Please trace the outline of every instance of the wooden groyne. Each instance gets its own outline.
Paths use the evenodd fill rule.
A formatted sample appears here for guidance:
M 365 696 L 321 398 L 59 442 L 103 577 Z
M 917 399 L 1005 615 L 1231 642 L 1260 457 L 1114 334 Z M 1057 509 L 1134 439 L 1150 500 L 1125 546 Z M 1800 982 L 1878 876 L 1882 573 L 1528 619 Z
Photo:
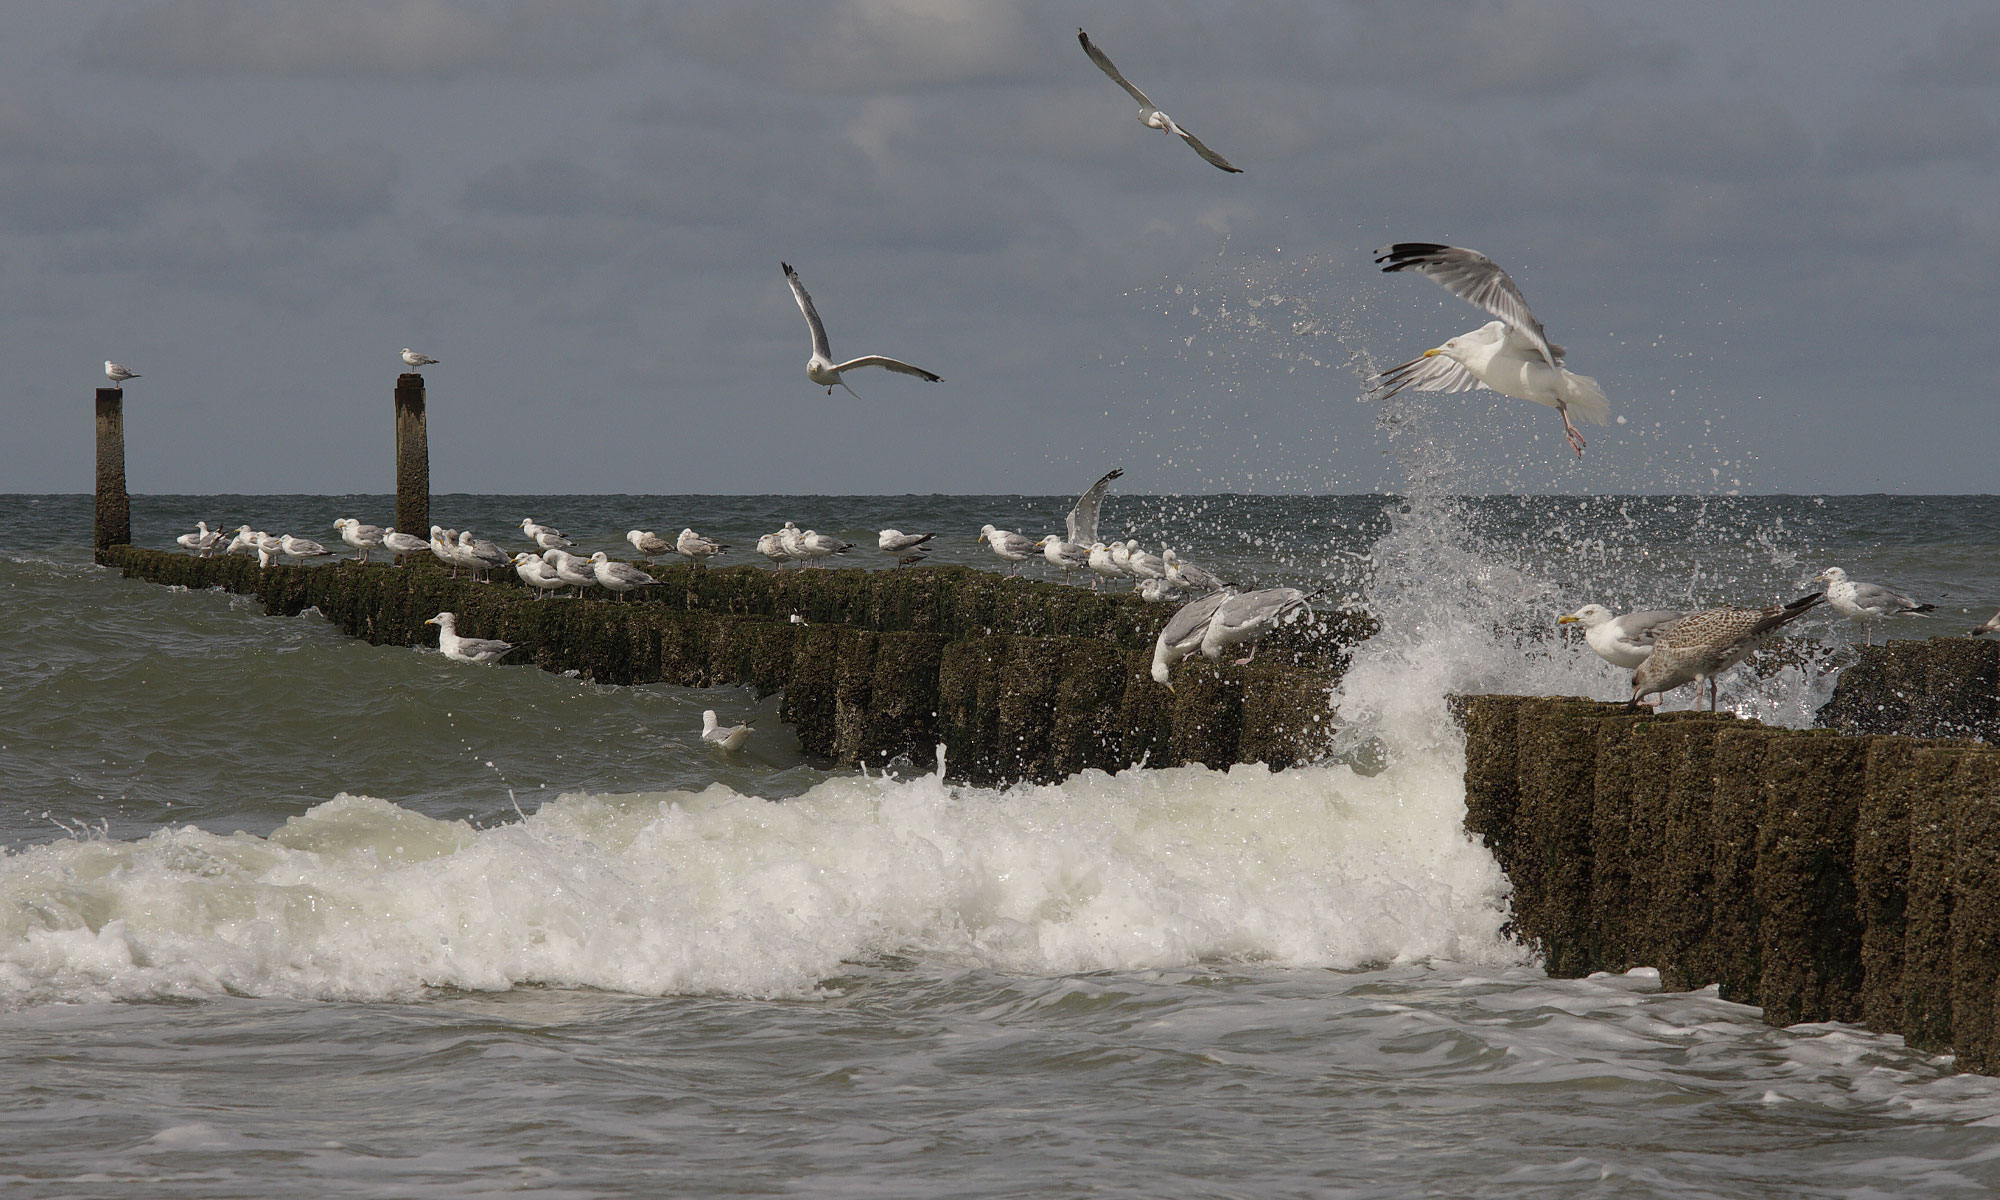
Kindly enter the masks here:
M 661 583 L 630 598 L 538 599 L 510 576 L 490 584 L 455 579 L 434 563 L 260 567 L 249 557 L 211 558 L 120 545 L 102 557 L 129 577 L 198 589 L 217 588 L 257 597 L 267 614 L 293 616 L 314 607 L 345 632 L 380 645 L 434 644 L 436 631 L 422 623 L 440 611 L 453 611 L 467 636 L 500 637 L 522 647 L 509 659 L 607 684 L 744 685 L 763 695 L 782 691 L 781 718 L 793 726 L 806 753 L 842 764 L 878 765 L 904 758 L 927 767 L 942 742 L 951 778 L 983 784 L 1056 780 L 1088 768 L 1263 762 L 1277 769 L 1322 757 L 1332 733 L 1329 694 L 1353 644 L 1374 632 L 1369 617 L 1335 612 L 1272 633 L 1247 667 L 1192 659 L 1176 668 L 1173 691 L 1150 679 L 1152 642 L 1175 606 L 960 567 L 917 567 L 885 571 L 692 567 L 642 563 Z
M 1913 1048 L 1954 1053 L 1963 1069 L 2000 1074 L 2000 748 L 1973 740 L 1779 729 L 1724 714 L 1634 714 L 1621 705 L 1564 698 L 1478 696 L 1454 702 L 1466 733 L 1466 827 L 1491 849 L 1513 884 L 1513 932 L 1540 951 L 1552 976 L 1654 966 L 1669 990 L 1718 984 L 1723 998 L 1761 1006 L 1772 1024 L 1836 1020 L 1902 1035 Z M 1872 656 L 1883 671 L 1905 654 L 1902 679 L 1931 660 L 1965 663 L 1997 652 L 1906 641 Z

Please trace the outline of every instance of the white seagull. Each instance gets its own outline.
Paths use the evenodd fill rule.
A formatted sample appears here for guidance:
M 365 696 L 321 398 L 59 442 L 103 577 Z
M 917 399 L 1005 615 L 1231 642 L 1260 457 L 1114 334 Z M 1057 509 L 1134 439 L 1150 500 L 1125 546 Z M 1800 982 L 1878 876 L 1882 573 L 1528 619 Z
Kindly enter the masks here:
M 1247 642 L 1251 643 L 1250 654 L 1235 661 L 1237 665 L 1246 665 L 1255 658 L 1255 640 L 1300 612 L 1310 612 L 1308 594 L 1296 588 L 1272 588 L 1229 596 L 1216 610 L 1205 631 L 1200 648 L 1205 658 L 1218 659 L 1226 648 Z
M 826 332 L 810 298 L 793 269 L 786 263 L 780 262 L 797 302 L 810 327 L 814 350 L 807 366 L 807 375 L 811 381 L 826 388 L 829 396 L 834 386 L 839 385 L 858 397 L 843 379 L 843 373 L 851 369 L 866 367 L 878 367 L 899 373 L 915 376 L 934 383 L 942 381 L 940 376 L 905 362 L 877 355 L 864 356 L 838 363 L 833 361 Z
M 1084 29 L 1078 28 L 1078 39 L 1084 51 L 1099 68 L 1130 95 L 1140 106 L 1139 120 L 1148 127 L 1182 138 L 1195 152 L 1212 165 L 1226 172 L 1241 173 L 1240 169 L 1211 149 L 1158 108 L 1145 94 L 1125 79 L 1108 57 L 1090 39 Z
M 935 533 L 907 534 L 895 529 L 883 529 L 878 532 L 878 548 L 882 552 L 901 555 L 921 546 L 935 538 Z
M 1051 534 L 1034 544 L 1042 550 L 1046 561 L 1067 573 L 1089 567 L 1090 551 L 1088 547 L 1064 540 L 1061 536 Z
M 444 656 L 455 661 L 479 664 L 493 663 L 516 647 L 512 644 L 501 640 L 460 637 L 455 630 L 455 613 L 444 611 L 423 623 L 438 625 L 440 630 L 440 649 Z
M 223 536 L 222 531 L 210 531 L 204 521 L 198 521 L 198 528 L 196 532 L 181 535 L 176 538 L 176 543 L 204 558 L 210 557 Z
M 757 552 L 764 556 L 776 566 L 793 557 L 784 544 L 784 536 L 779 533 L 771 533 L 760 536 L 756 545 Z
M 601 551 L 593 554 L 590 559 L 595 577 L 598 584 L 623 599 L 625 593 L 657 583 L 653 577 L 626 563 L 611 561 L 606 553 Z
M 1814 581 L 1826 583 L 1825 602 L 1841 615 L 1864 622 L 1865 644 L 1872 644 L 1872 628 L 1875 620 L 1900 615 L 1922 615 L 1935 610 L 1935 604 L 1921 603 L 1881 585 L 1851 581 L 1843 569 L 1836 566 L 1827 568 Z
M 404 363 L 412 367 L 418 367 L 436 364 L 439 360 L 417 352 L 407 347 L 401 351 L 401 358 Z
M 1100 579 L 1121 579 L 1126 577 L 1126 573 L 1122 567 L 1118 565 L 1106 544 L 1100 541 L 1091 544 L 1087 551 L 1086 565 L 1093 575 L 1091 586 L 1093 590 L 1098 589 Z
M 1175 612 L 1157 637 L 1151 669 L 1151 678 L 1171 691 L 1170 672 L 1173 665 L 1200 649 L 1209 625 L 1217 610 L 1233 593 L 1218 591 L 1185 604 Z
M 545 593 L 566 586 L 566 581 L 557 573 L 556 569 L 536 554 L 524 551 L 514 554 L 513 560 L 517 576 L 526 584 L 537 591 L 537 599 L 543 599 Z
M 486 581 L 486 573 L 491 570 L 504 570 L 512 561 L 509 555 L 492 542 L 482 539 L 475 539 L 470 530 L 459 533 L 456 549 L 457 561 L 475 570 L 482 581 Z
M 690 528 L 683 528 L 676 541 L 675 549 L 695 565 L 705 565 L 706 559 L 726 551 L 729 547 L 725 544 L 697 533 Z
M 1609 421 L 1609 403 L 1596 381 L 1563 369 L 1564 349 L 1549 342 L 1517 286 L 1503 269 L 1478 251 L 1432 243 L 1408 242 L 1381 248 L 1375 260 L 1386 273 L 1416 269 L 1454 294 L 1500 318 L 1424 352 L 1422 356 L 1380 373 L 1384 399 L 1407 386 L 1422 391 L 1455 393 L 1485 387 L 1502 394 L 1555 408 L 1562 418 L 1570 446 L 1580 459 L 1586 443 L 1570 418 L 1571 411 L 1595 425 Z
M 829 556 L 843 554 L 853 548 L 853 544 L 829 535 L 822 535 L 810 529 L 799 535 L 797 540 L 806 557 L 814 561 Z
M 637 553 L 653 557 L 672 551 L 674 546 L 652 532 L 633 529 L 625 535 L 627 541 L 632 544 Z
M 340 532 L 344 542 L 357 550 L 357 561 L 368 562 L 370 549 L 384 545 L 386 534 L 381 527 L 361 524 L 354 518 L 339 518 L 334 523 L 334 528 Z
M 113 361 L 107 360 L 104 365 L 105 374 L 115 386 L 122 390 L 123 383 L 127 380 L 140 377 L 140 375 Z
M 1001 530 L 989 523 L 983 526 L 978 540 L 986 543 L 997 556 L 1013 565 L 1010 575 L 1018 574 L 1019 564 L 1034 555 L 1038 543 L 1017 532 Z
M 410 534 L 400 532 L 391 527 L 384 529 L 382 543 L 385 548 L 393 552 L 399 560 L 405 555 L 430 548 L 430 543 L 424 539 Z
M 571 554 L 557 548 L 545 551 L 542 556 L 556 571 L 562 582 L 575 588 L 577 596 L 581 597 L 585 588 L 597 586 L 598 581 L 592 560 Z
M 738 750 L 748 739 L 754 727 L 749 724 L 725 727 L 720 725 L 716 710 L 705 710 L 703 714 L 703 728 L 701 736 L 704 741 L 724 751 L 732 752 Z
M 1615 666 L 1630 670 L 1639 666 L 1651 655 L 1659 629 L 1687 614 L 1681 611 L 1665 610 L 1642 610 L 1616 616 L 1602 605 L 1592 603 L 1558 618 L 1558 625 L 1577 624 L 1582 627 L 1587 644 L 1598 656 Z
M 288 533 L 279 538 L 282 553 L 299 561 L 314 557 L 331 556 L 332 552 L 313 540 L 297 537 Z
M 1169 547 L 1163 547 L 1162 560 L 1165 578 L 1178 587 L 1201 591 L 1213 591 L 1228 587 L 1223 580 L 1203 568 L 1180 559 L 1175 551 Z

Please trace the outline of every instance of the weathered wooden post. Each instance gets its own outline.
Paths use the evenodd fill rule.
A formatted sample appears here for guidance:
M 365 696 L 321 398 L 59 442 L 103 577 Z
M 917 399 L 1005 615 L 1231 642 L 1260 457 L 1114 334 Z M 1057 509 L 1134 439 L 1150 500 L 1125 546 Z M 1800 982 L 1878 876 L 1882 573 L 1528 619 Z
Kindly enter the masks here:
M 395 527 L 399 531 L 421 537 L 426 536 L 430 530 L 427 426 L 425 410 L 425 383 L 421 373 L 402 373 L 398 378 L 394 395 L 396 446 L 396 485 L 397 493 Z
M 96 388 L 95 416 L 96 458 L 94 556 L 99 563 L 105 562 L 108 547 L 131 544 L 130 504 L 126 481 L 122 410 L 123 388 Z

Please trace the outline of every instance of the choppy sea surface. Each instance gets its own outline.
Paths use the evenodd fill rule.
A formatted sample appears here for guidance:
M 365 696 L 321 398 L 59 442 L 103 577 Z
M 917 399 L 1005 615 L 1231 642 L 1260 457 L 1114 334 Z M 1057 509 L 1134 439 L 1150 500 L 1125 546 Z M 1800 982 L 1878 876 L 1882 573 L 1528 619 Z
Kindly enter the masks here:
M 534 1195 L 1847 1197 L 1989 1195 L 2000 1189 L 2000 1084 L 1850 1026 L 1776 1028 L 1710 992 L 1662 994 L 1652 973 L 1553 981 L 1503 936 L 1507 881 L 1463 829 L 1462 750 L 1443 697 L 1488 690 L 1621 696 L 1621 677 L 1552 625 L 1580 604 L 1673 606 L 1795 597 L 1830 564 L 1936 602 L 1936 618 L 1896 623 L 1889 636 L 1959 633 L 2000 607 L 2000 500 L 1993 497 L 1148 497 L 1112 495 L 1105 525 L 1249 583 L 1312 582 L 1382 619 L 1333 698 L 1346 738 L 1379 746 L 1379 768 L 1143 770 L 998 790 L 948 785 L 926 769 L 869 777 L 805 759 L 768 700 L 738 689 L 608 688 L 521 667 L 464 668 L 428 651 L 352 642 L 313 615 L 269 619 L 247 599 L 129 582 L 90 564 L 87 496 L 0 496 L 0 1185 L 9 1196 Z M 740 547 L 787 519 L 861 543 L 847 559 L 886 570 L 874 529 L 937 530 L 937 559 L 1004 568 L 974 541 L 984 522 L 1037 535 L 1060 528 L 1067 497 L 436 497 L 432 519 L 502 541 L 529 515 L 618 554 L 625 530 L 695 527 Z M 135 497 L 134 541 L 163 547 L 198 519 L 335 540 L 335 517 L 388 520 L 387 496 Z M 1831 690 L 1834 648 L 1863 631 L 1814 617 L 1798 664 L 1726 682 L 1723 703 L 1767 720 L 1803 725 Z M 741 755 L 711 754 L 694 736 L 706 707 L 759 727 Z

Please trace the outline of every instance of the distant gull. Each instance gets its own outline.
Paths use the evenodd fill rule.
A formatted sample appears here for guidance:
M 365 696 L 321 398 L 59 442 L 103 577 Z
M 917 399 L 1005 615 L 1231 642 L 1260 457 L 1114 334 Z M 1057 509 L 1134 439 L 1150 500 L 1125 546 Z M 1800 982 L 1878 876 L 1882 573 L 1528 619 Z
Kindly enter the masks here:
M 519 524 L 525 536 L 539 543 L 542 537 L 550 536 L 561 541 L 561 546 L 541 545 L 542 550 L 554 548 L 569 549 L 574 545 L 561 530 L 551 526 L 538 523 L 531 518 L 524 518 Z
M 115 386 L 122 390 L 123 383 L 127 380 L 142 376 L 113 361 L 107 360 L 104 365 L 105 374 Z
M 633 529 L 625 535 L 627 541 L 632 544 L 637 553 L 653 557 L 673 551 L 674 546 L 652 532 Z
M 1126 573 L 1113 558 L 1109 548 L 1105 543 L 1099 541 L 1091 544 L 1087 551 L 1086 565 L 1093 575 L 1092 590 L 1096 590 L 1101 579 L 1122 579 L 1126 577 Z
M 1986 622 L 1970 631 L 1968 636 L 1977 637 L 1990 632 L 2000 631 L 2000 612 L 1996 612 L 1995 616 L 1991 618 Z
M 749 724 L 725 727 L 720 725 L 716 710 L 705 710 L 703 714 L 703 728 L 701 736 L 704 741 L 724 751 L 732 752 L 738 750 L 748 739 L 754 727 Z
M 803 560 L 809 557 L 802 542 L 803 533 L 794 523 L 788 520 L 777 534 L 781 546 L 791 558 Z
M 783 534 L 772 533 L 760 536 L 756 545 L 757 552 L 764 556 L 775 565 L 780 565 L 793 556 L 784 546 Z
M 370 549 L 384 546 L 386 534 L 381 527 L 360 524 L 355 518 L 339 518 L 334 523 L 334 528 L 340 532 L 344 542 L 357 550 L 357 561 L 368 562 Z
M 265 532 L 257 532 L 255 546 L 258 555 L 260 569 L 268 567 L 276 563 L 283 550 L 283 539 Z
M 1001 530 L 989 523 L 983 526 L 978 540 L 985 542 L 998 557 L 1014 565 L 1009 575 L 1017 575 L 1020 563 L 1033 556 L 1038 543 L 1017 532 Z
M 205 521 L 197 521 L 197 531 L 181 535 L 176 538 L 176 543 L 204 558 L 210 557 L 224 535 L 221 531 L 211 531 L 206 525 Z
M 418 367 L 436 364 L 439 360 L 417 352 L 407 347 L 401 351 L 401 358 L 403 362 L 412 367 Z
M 1635 670 L 1650 655 L 1659 629 L 1687 614 L 1673 610 L 1643 610 L 1615 616 L 1603 605 L 1589 604 L 1558 618 L 1558 625 L 1577 624 L 1582 627 L 1587 644 L 1601 658 L 1617 667 Z
M 933 533 L 915 534 L 907 534 L 895 529 L 883 529 L 878 532 L 878 547 L 882 552 L 901 555 L 932 540 L 937 535 Z
M 1113 469 L 1107 473 L 1081 495 L 1066 516 L 1067 542 L 1087 547 L 1099 540 L 1099 523 L 1102 504 L 1111 482 L 1122 476 L 1122 469 Z
M 1223 580 L 1203 568 L 1181 560 L 1172 548 L 1163 548 L 1162 559 L 1165 577 L 1176 585 L 1197 591 L 1214 591 L 1227 586 Z
M 469 530 L 460 532 L 457 547 L 457 559 L 463 564 L 476 570 L 481 580 L 486 580 L 488 571 L 506 569 L 512 562 L 511 557 L 494 543 L 483 539 L 476 539 Z
M 1384 399 L 1407 386 L 1422 391 L 1454 393 L 1481 387 L 1557 409 L 1571 447 L 1580 459 L 1586 443 L 1570 419 L 1570 409 L 1591 423 L 1605 424 L 1610 415 L 1608 400 L 1595 380 L 1563 370 L 1564 349 L 1549 342 L 1514 281 L 1495 262 L 1475 250 L 1432 243 L 1408 242 L 1380 248 L 1375 261 L 1387 272 L 1417 270 L 1461 298 L 1501 318 L 1425 352 L 1420 357 L 1380 373 Z
M 699 534 L 691 528 L 683 528 L 676 541 L 675 549 L 695 565 L 705 565 L 706 559 L 720 554 L 727 550 L 728 546 L 716 540 Z
M 331 556 L 332 552 L 316 541 L 295 536 L 288 533 L 280 537 L 280 546 L 285 555 L 300 561 L 313 557 Z
M 1035 544 L 1042 550 L 1046 561 L 1067 573 L 1088 567 L 1090 554 L 1088 547 L 1065 541 L 1061 536 L 1052 534 L 1045 537 Z
M 1168 579 L 1161 577 L 1142 578 L 1135 586 L 1135 591 L 1147 602 L 1162 602 L 1174 599 L 1180 590 Z
M 597 583 L 623 600 L 624 594 L 657 583 L 655 579 L 646 573 L 626 563 L 608 560 L 608 555 L 601 551 L 593 554 L 590 559 Z
M 259 541 L 263 536 L 262 532 L 252 530 L 249 525 L 241 525 L 234 532 L 234 536 L 222 553 L 233 554 L 240 552 L 253 552 L 257 550 Z
M 1130 95 L 1140 106 L 1139 120 L 1148 127 L 1180 137 L 1206 161 L 1225 172 L 1241 173 L 1241 169 L 1233 165 L 1175 122 L 1155 105 L 1146 95 L 1124 78 L 1108 57 L 1090 39 L 1085 30 L 1078 28 L 1078 39 L 1084 51 L 1099 68 Z
M 546 593 L 566 586 L 566 581 L 557 573 L 556 569 L 536 554 L 523 551 L 514 555 L 513 561 L 517 576 L 526 584 L 537 591 L 537 599 L 545 598 Z
M 1841 567 L 1829 567 L 1816 578 L 1816 582 L 1826 582 L 1825 598 L 1828 606 L 1845 617 L 1864 622 L 1865 644 L 1872 644 L 1872 628 L 1874 620 L 1900 615 L 1923 615 L 1935 610 L 1935 604 L 1921 603 L 1881 585 L 1851 581 Z
M 561 581 L 577 589 L 577 597 L 581 597 L 585 588 L 598 586 L 598 580 L 592 560 L 570 554 L 560 549 L 552 549 L 544 552 L 542 556 L 556 571 Z
M 1229 596 L 1215 612 L 1203 636 L 1200 650 L 1206 658 L 1217 659 L 1229 647 L 1251 643 L 1250 653 L 1235 663 L 1244 666 L 1254 659 L 1256 639 L 1302 612 L 1310 613 L 1310 596 L 1298 588 L 1271 588 Z
M 1638 707 L 1643 696 L 1660 694 L 1691 682 L 1697 685 L 1696 707 L 1702 681 L 1709 683 L 1710 711 L 1717 710 L 1717 676 L 1744 660 L 1763 637 L 1803 615 L 1825 598 L 1823 593 L 1813 593 L 1787 604 L 1756 609 L 1730 606 L 1694 612 L 1657 630 L 1653 650 L 1633 673 L 1630 706 Z
M 798 539 L 800 545 L 809 559 L 815 561 L 828 556 L 844 554 L 853 548 L 854 544 L 829 535 L 824 535 L 808 529 Z
M 466 638 L 458 635 L 455 628 L 455 614 L 446 610 L 423 622 L 438 625 L 440 630 L 440 649 L 444 656 L 455 661 L 479 664 L 493 663 L 516 647 L 512 643 L 495 639 Z
M 1135 539 L 1126 543 L 1128 553 L 1124 564 L 1128 572 L 1137 578 L 1144 580 L 1159 579 L 1164 580 L 1166 575 L 1166 564 L 1163 557 L 1139 550 L 1139 542 Z
M 793 269 L 788 264 L 780 262 L 797 302 L 809 325 L 813 344 L 813 352 L 806 369 L 810 380 L 825 387 L 829 395 L 835 385 L 841 386 L 858 398 L 842 377 L 845 371 L 866 367 L 879 367 L 895 372 L 918 377 L 931 382 L 942 382 L 940 376 L 900 360 L 875 355 L 865 356 L 838 363 L 833 362 L 827 335 L 810 298 Z
M 392 528 L 385 528 L 383 532 L 383 546 L 393 552 L 399 561 L 405 555 L 429 549 L 430 544 L 426 539 L 410 534 L 400 532 Z
M 1170 671 L 1174 665 L 1200 649 L 1209 624 L 1219 607 L 1234 594 L 1226 592 L 1217 592 L 1189 602 L 1176 611 L 1157 637 L 1151 669 L 1152 679 L 1172 690 Z

